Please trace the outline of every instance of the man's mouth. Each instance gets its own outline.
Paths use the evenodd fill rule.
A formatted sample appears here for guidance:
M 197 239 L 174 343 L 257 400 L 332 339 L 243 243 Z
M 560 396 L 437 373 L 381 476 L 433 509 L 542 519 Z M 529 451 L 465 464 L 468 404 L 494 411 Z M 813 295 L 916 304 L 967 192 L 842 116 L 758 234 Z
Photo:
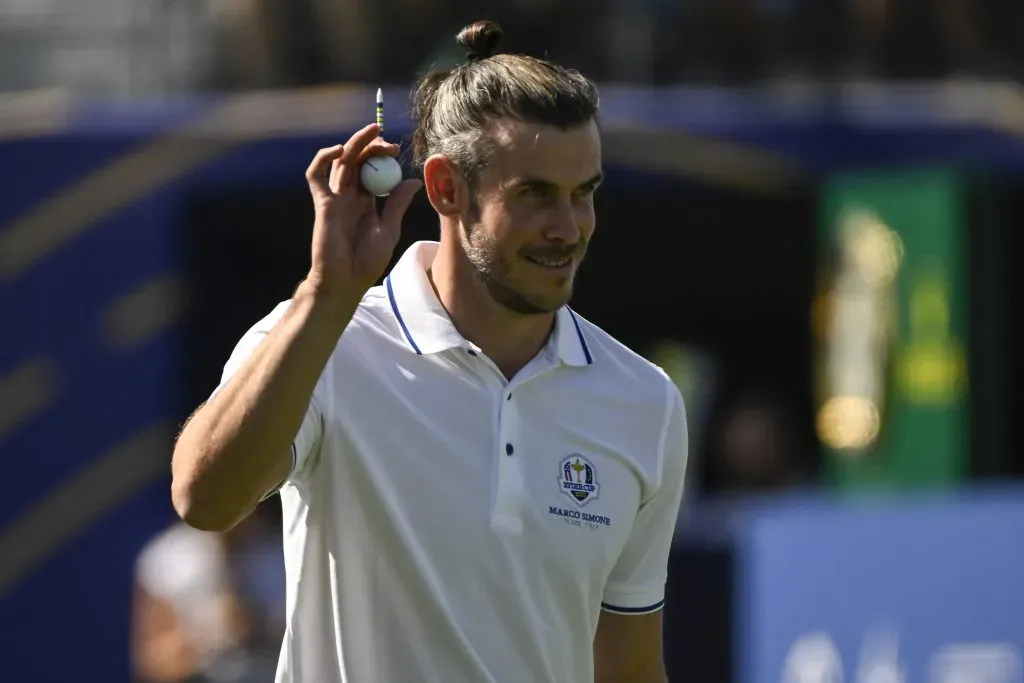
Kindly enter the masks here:
M 571 256 L 557 258 L 533 256 L 526 256 L 525 259 L 539 266 L 552 269 L 560 269 L 569 265 L 573 259 Z

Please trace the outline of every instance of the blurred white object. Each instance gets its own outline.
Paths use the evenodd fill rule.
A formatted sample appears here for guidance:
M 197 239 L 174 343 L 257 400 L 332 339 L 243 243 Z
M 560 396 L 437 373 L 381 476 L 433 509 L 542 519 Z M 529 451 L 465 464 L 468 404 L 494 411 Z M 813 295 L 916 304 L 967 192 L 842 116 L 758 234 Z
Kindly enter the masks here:
M 786 659 L 780 683 L 843 683 L 843 671 L 840 653 L 830 635 L 824 632 L 813 632 L 800 637 L 791 647 Z
M 961 643 L 946 646 L 937 651 L 932 657 L 929 666 L 929 683 L 1021 683 L 1023 666 L 1019 650 L 1012 643 Z
M 199 531 L 180 523 L 157 536 L 143 549 L 137 564 L 137 579 L 139 586 L 149 594 L 173 606 L 182 632 L 199 654 L 201 661 L 212 659 L 217 653 L 237 644 L 239 637 L 232 625 L 231 613 L 223 598 L 231 589 L 231 577 L 226 552 L 217 534 Z
M 899 659 L 899 639 L 894 630 L 880 629 L 868 634 L 864 641 L 857 679 L 857 683 L 906 683 L 905 670 Z
M 0 91 L 13 91 L 58 88 L 74 94 L 93 95 L 133 95 L 192 90 L 208 76 L 213 56 L 214 29 L 211 16 L 204 3 L 169 0 L 0 0 Z

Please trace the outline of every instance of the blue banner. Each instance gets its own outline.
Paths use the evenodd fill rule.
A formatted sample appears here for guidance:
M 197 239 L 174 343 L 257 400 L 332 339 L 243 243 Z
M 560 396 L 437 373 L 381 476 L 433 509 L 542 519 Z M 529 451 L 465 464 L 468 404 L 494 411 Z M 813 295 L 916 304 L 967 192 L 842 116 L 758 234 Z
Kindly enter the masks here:
M 1021 652 L 1024 647 L 1024 495 L 990 497 L 882 505 L 797 504 L 764 508 L 751 517 L 739 540 L 738 644 L 741 657 L 738 680 L 744 683 L 1018 683 L 1022 682 Z

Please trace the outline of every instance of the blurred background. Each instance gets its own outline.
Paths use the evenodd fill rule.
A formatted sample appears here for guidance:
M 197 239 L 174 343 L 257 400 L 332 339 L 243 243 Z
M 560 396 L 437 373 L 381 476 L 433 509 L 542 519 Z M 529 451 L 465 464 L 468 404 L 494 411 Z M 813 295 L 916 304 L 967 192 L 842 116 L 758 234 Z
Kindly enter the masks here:
M 1022 393 L 1021 337 L 1024 186 L 1024 4 L 1011 0 L 494 0 L 484 5 L 461 0 L 0 0 L 0 461 L 7 481 L 0 505 L 0 679 L 14 683 L 271 682 L 284 622 L 279 506 L 274 498 L 228 535 L 204 534 L 177 525 L 168 498 L 172 438 L 187 414 L 212 391 L 232 347 L 245 330 L 291 292 L 306 270 L 312 215 L 303 173 L 312 155 L 372 120 L 375 88 L 384 84 L 390 138 L 408 137 L 408 87 L 424 70 L 461 61 L 452 36 L 471 19 L 496 18 L 506 30 L 505 49 L 547 56 L 591 74 L 601 83 L 607 181 L 598 198 L 598 231 L 574 301 L 580 312 L 670 372 L 687 399 L 692 441 L 689 485 L 672 556 L 666 615 L 668 664 L 673 683 L 1021 683 L 1024 640 L 1024 459 L 1019 428 Z M 409 213 L 402 245 L 436 236 L 436 219 L 422 195 Z

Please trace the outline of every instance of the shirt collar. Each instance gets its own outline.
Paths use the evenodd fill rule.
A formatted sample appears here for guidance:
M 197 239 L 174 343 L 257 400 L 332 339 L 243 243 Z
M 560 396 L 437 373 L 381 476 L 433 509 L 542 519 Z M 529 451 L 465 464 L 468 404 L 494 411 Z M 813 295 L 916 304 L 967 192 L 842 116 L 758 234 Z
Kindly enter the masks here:
M 437 297 L 427 275 L 428 270 L 438 250 L 439 243 L 431 241 L 419 241 L 410 246 L 401 257 L 385 280 L 384 284 L 391 308 L 410 350 L 416 354 L 428 355 L 455 348 L 477 349 L 458 332 Z M 546 348 L 566 364 L 576 366 L 593 364 L 593 358 L 580 321 L 567 305 L 557 311 L 553 333 Z

